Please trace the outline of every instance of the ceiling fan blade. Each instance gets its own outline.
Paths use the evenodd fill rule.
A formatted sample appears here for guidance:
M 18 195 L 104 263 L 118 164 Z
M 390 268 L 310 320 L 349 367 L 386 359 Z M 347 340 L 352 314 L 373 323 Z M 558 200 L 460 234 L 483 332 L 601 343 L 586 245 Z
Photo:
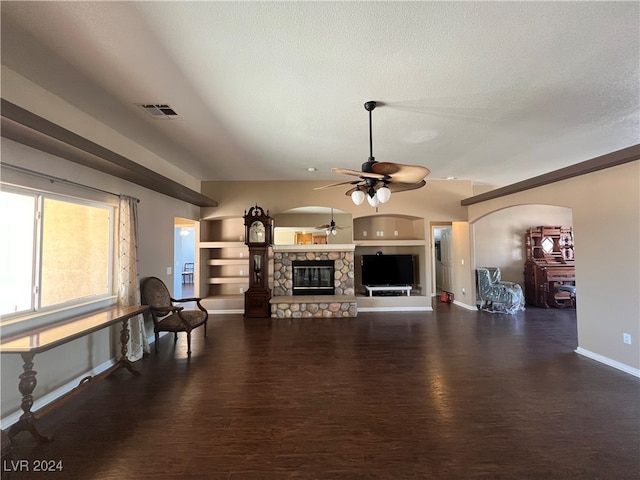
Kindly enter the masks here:
M 341 168 L 332 168 L 331 172 L 342 174 L 356 176 L 363 178 L 384 179 L 386 175 L 375 172 L 369 173 L 371 172 L 364 172 L 356 170 Z
M 327 224 L 314 227 L 317 230 L 325 230 L 331 227 L 331 225 Z
M 355 184 L 359 182 L 359 180 L 355 180 L 357 181 L 347 181 L 335 183 L 319 187 L 314 188 L 314 190 L 318 190 L 335 187 L 338 186 L 347 185 L 351 185 Z
M 348 175 L 357 176 L 359 177 L 362 173 L 361 171 L 357 170 L 342 168 L 333 168 L 330 170 L 334 173 L 336 173 Z
M 393 192 L 400 192 L 418 189 L 426 185 L 426 180 L 422 180 L 415 183 L 396 183 L 392 182 L 387 185 L 389 189 Z
M 381 174 L 391 178 L 390 183 L 394 182 L 411 184 L 419 182 L 427 176 L 430 172 L 429 168 L 417 165 L 410 165 L 387 162 L 376 162 L 371 166 L 373 173 Z

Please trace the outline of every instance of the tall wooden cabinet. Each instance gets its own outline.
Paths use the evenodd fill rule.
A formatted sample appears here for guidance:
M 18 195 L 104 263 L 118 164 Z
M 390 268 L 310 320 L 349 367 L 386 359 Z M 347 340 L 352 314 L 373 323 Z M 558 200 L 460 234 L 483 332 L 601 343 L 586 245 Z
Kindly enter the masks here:
M 572 227 L 556 226 L 537 226 L 527 230 L 525 236 L 525 245 L 526 257 L 524 273 L 525 281 L 525 299 L 527 304 L 546 308 L 570 306 L 572 300 L 570 292 L 559 288 L 564 285 L 575 286 L 574 247 Z

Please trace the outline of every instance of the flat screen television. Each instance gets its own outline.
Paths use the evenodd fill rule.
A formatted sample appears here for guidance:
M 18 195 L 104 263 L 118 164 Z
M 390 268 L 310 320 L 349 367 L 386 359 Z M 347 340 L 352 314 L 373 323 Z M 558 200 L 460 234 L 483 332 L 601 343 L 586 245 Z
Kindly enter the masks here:
M 361 262 L 362 284 L 366 286 L 389 286 L 393 285 L 402 286 L 414 284 L 414 256 L 410 254 L 383 254 L 381 255 L 362 255 Z

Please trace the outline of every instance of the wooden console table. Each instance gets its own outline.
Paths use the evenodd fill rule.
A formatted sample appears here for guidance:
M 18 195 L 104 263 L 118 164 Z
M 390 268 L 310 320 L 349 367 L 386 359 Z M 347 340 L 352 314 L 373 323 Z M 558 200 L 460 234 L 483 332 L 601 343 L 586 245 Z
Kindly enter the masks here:
M 24 430 L 30 432 L 35 439 L 42 442 L 50 441 L 51 437 L 44 436 L 38 430 L 35 424 L 35 416 L 31 409 L 33 402 L 33 392 L 37 384 L 36 373 L 33 369 L 33 361 L 35 354 L 44 352 L 112 325 L 121 322 L 122 326 L 120 335 L 121 345 L 121 358 L 111 367 L 100 376 L 106 376 L 123 367 L 135 375 L 140 375 L 127 356 L 129 336 L 128 320 L 148 310 L 150 306 L 144 305 L 137 306 L 111 307 L 103 309 L 60 323 L 35 329 L 1 340 L 0 347 L 0 354 L 21 354 L 23 361 L 23 373 L 19 375 L 18 389 L 22 395 L 22 401 L 21 406 L 23 413 L 17 423 L 10 427 L 8 433 L 9 439 Z M 80 383 L 79 387 L 93 377 L 86 377 Z
M 406 292 L 406 296 L 410 296 L 410 293 L 413 287 L 409 286 L 396 286 L 390 285 L 392 286 L 365 286 L 366 289 L 369 295 L 369 297 L 373 296 L 373 292 L 380 291 L 393 291 Z

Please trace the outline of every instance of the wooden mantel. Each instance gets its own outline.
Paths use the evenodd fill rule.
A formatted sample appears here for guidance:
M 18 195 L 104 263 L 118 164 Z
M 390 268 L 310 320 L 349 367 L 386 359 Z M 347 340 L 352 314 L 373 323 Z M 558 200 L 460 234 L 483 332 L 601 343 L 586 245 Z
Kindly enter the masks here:
M 290 244 L 292 245 L 273 245 L 273 252 L 347 252 L 355 250 L 355 244 L 306 244 L 296 245 Z

